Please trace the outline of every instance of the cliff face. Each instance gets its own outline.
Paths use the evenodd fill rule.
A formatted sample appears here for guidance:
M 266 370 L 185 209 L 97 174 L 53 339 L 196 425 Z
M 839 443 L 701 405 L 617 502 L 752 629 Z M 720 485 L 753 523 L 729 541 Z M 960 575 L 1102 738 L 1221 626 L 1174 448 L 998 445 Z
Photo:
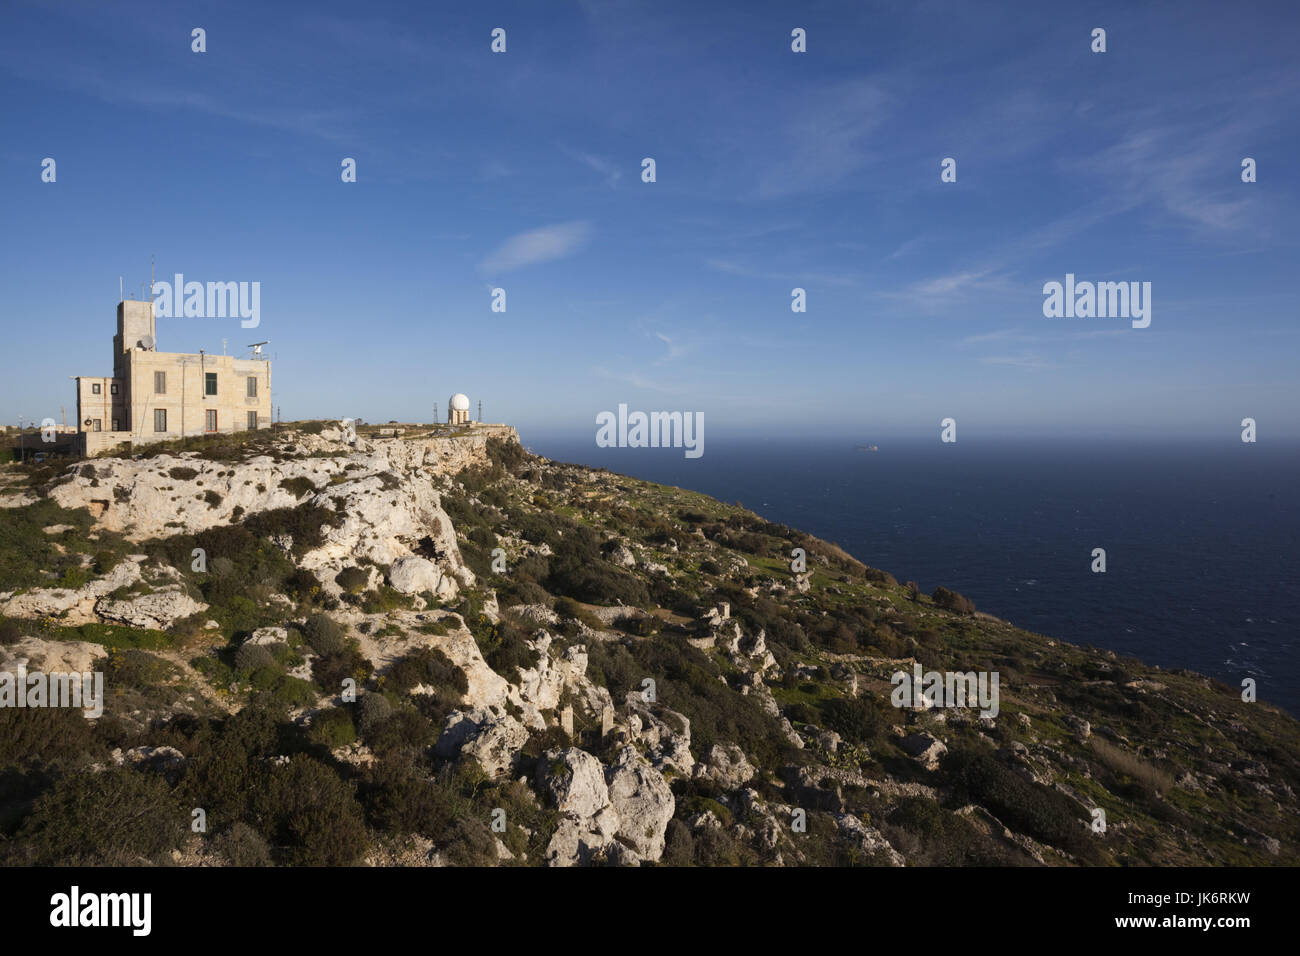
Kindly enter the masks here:
M 89 843 L 92 862 L 144 862 L 169 853 L 183 862 L 641 864 L 1220 864 L 1297 862 L 1300 729 L 1292 718 L 1194 673 L 1163 671 L 1017 630 L 947 591 L 922 596 L 828 544 L 701 495 L 528 456 L 508 427 L 349 441 L 336 429 L 320 427 L 218 447 L 195 442 L 137 459 L 94 459 L 53 474 L 11 473 L 0 521 L 6 546 L 25 541 L 0 563 L 0 671 L 98 660 L 109 691 L 103 719 L 0 708 L 0 765 L 29 784 L 9 813 L 9 862 L 68 862 L 59 808 L 88 793 L 133 794 L 142 827 Z M 208 807 L 212 832 L 194 836 L 186 826 L 190 807 Z M 901 695 L 898 674 L 921 677 L 915 697 Z

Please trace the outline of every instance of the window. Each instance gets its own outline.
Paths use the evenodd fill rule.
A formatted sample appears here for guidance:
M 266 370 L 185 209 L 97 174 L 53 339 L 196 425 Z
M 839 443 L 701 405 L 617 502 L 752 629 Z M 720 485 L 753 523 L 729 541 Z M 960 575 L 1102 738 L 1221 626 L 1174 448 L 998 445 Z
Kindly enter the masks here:
M 247 426 L 249 430 L 253 430 L 257 429 L 258 425 L 257 413 L 254 411 L 249 411 L 247 414 Z
M 217 409 L 207 409 L 205 412 L 205 430 L 209 432 L 213 432 L 217 431 Z
M 155 371 L 154 376 L 154 394 L 166 394 L 166 375 L 165 371 Z
M 113 431 L 116 432 L 120 430 L 119 424 L 119 420 L 113 418 L 111 425 Z
M 118 394 L 118 383 L 112 383 L 110 387 L 111 394 L 115 395 Z
M 158 433 L 162 433 L 167 431 L 167 413 L 166 409 L 154 409 L 154 431 Z
M 100 383 L 92 383 L 92 394 L 98 395 L 102 393 L 102 387 Z
M 93 431 L 97 432 L 101 431 L 101 419 L 93 419 Z
M 247 397 L 252 398 L 256 398 L 258 393 L 257 388 L 257 378 L 253 376 L 249 376 L 247 379 Z
M 205 375 L 205 394 L 214 396 L 217 395 L 217 372 L 207 372 Z

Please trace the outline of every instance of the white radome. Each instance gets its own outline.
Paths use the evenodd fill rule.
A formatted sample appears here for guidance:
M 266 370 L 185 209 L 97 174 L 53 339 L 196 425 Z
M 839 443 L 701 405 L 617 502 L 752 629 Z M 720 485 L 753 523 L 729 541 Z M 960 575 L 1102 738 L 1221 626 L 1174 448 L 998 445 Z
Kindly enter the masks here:
M 456 393 L 449 399 L 449 406 L 452 410 L 461 411 L 468 411 L 470 407 L 470 403 L 468 397 L 462 393 Z

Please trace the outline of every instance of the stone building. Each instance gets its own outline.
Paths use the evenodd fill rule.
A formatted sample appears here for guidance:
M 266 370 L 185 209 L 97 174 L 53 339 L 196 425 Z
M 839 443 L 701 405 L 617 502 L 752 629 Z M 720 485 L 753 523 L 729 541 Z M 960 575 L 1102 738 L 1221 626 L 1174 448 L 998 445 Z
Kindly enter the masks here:
M 447 424 L 458 425 L 470 424 L 469 413 L 470 405 L 468 397 L 461 393 L 456 393 L 449 399 Z
M 77 421 L 83 453 L 89 455 L 122 444 L 136 445 L 202 434 L 268 427 L 271 421 L 270 360 L 198 353 L 169 353 L 157 351 L 156 322 L 152 301 L 120 301 L 117 311 L 117 332 L 113 341 L 113 373 L 111 377 L 77 376 Z

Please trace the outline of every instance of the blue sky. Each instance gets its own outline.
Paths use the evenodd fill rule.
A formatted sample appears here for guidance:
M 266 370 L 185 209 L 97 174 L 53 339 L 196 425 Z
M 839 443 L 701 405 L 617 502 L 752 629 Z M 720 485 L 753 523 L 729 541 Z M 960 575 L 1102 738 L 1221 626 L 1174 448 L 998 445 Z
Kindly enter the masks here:
M 159 348 L 187 352 L 270 339 L 277 402 L 286 418 L 350 416 L 424 421 L 457 390 L 525 432 L 593 433 L 596 412 L 617 407 L 704 412 L 710 436 L 751 431 L 937 435 L 940 418 L 954 416 L 965 434 L 1238 433 L 1241 417 L 1257 418 L 1262 439 L 1299 432 L 1297 251 L 1300 61 L 1293 55 L 1300 10 L 1294 3 L 666 3 L 324 3 L 7 3 L 0 15 L 0 166 L 7 373 L 0 382 L 0 420 L 54 416 L 74 399 L 69 374 L 109 374 L 118 276 L 138 297 L 156 253 L 159 277 L 261 282 L 261 327 L 246 331 L 236 319 L 160 319 Z M 1133 330 L 1125 319 L 1044 319 L 1042 286 L 1069 273 L 1088 280 L 1152 282 L 1152 326 Z M 807 29 L 808 53 L 790 52 L 791 28 Z M 940 183 L 942 158 L 957 159 L 957 183 Z M 357 160 L 358 183 L 340 182 L 342 158 Z M 1107 29 L 1107 53 L 1090 52 L 1092 28 Z M 207 30 L 207 53 L 191 53 L 191 28 Z M 492 28 L 507 30 L 507 53 L 489 51 Z M 790 312 L 793 287 L 807 289 L 807 313 Z M 506 289 L 507 312 L 490 311 L 490 288 Z M 42 158 L 57 160 L 57 183 L 40 182 Z M 641 182 L 641 159 L 655 157 L 658 182 Z M 1241 183 L 1240 163 L 1257 160 L 1258 183 Z

